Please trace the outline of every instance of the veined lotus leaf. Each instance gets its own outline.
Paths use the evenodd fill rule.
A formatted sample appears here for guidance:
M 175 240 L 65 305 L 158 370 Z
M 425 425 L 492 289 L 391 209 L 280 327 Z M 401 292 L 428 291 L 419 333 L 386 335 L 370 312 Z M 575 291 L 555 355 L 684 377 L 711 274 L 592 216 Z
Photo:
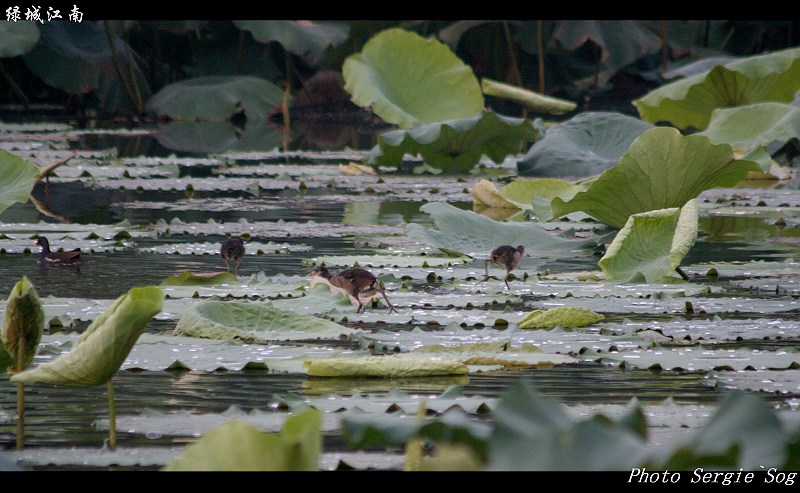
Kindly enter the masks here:
M 770 53 L 739 59 L 723 65 L 718 65 L 706 72 L 659 87 L 633 102 L 642 119 L 651 122 L 667 121 L 679 129 L 694 128 L 703 131 L 707 126 L 715 108 L 740 106 L 761 102 L 791 102 L 800 87 L 800 48 L 795 47 Z
M 584 187 L 567 181 L 553 178 L 544 178 L 542 179 L 518 180 L 510 183 L 501 188 L 498 192 L 501 197 L 520 208 L 532 211 L 539 221 L 549 221 L 553 216 L 550 205 L 553 198 L 558 197 L 568 202 L 577 193 L 584 190 Z
M 280 88 L 266 80 L 250 76 L 210 76 L 189 79 L 167 85 L 150 98 L 147 102 L 146 109 L 160 117 L 168 117 L 174 120 L 208 120 L 220 122 L 228 120 L 242 109 L 248 122 L 246 126 L 255 125 L 265 120 L 274 107 L 282 105 L 283 93 Z
M 367 377 L 400 378 L 425 377 L 451 375 L 463 375 L 467 373 L 467 366 L 458 361 L 427 358 L 414 358 L 390 356 L 374 356 L 343 358 L 311 359 L 303 362 L 309 376 L 320 377 Z
M 630 215 L 654 210 L 681 207 L 707 189 L 718 187 L 731 187 L 746 177 L 748 172 L 762 170 L 757 163 L 746 160 L 736 160 L 731 146 L 727 144 L 713 144 L 708 137 L 700 135 L 682 136 L 677 129 L 666 127 L 657 127 L 646 131 L 634 141 L 629 150 L 620 159 L 618 165 L 607 170 L 591 183 L 586 191 L 578 192 L 568 203 L 557 197 L 550 203 L 555 217 L 581 210 L 611 227 L 622 228 Z
M 535 310 L 526 314 L 517 322 L 520 329 L 552 329 L 558 327 L 568 329 L 586 326 L 596 322 L 604 320 L 604 316 L 586 308 L 578 307 L 558 307 L 546 310 Z
M 180 335 L 234 341 L 261 342 L 280 340 L 297 340 L 322 338 L 335 339 L 343 334 L 348 335 L 356 330 L 314 316 L 276 308 L 270 303 L 253 303 L 245 301 L 205 301 L 194 306 L 180 316 L 174 331 L 175 335 Z
M 585 253 L 597 244 L 590 240 L 573 240 L 558 236 L 535 223 L 501 223 L 470 211 L 466 211 L 442 202 L 432 202 L 422 206 L 420 210 L 431 215 L 436 229 L 426 228 L 413 222 L 406 226 L 407 235 L 414 240 L 433 246 L 447 253 L 452 252 L 476 258 L 487 258 L 491 251 L 501 245 L 525 246 L 527 252 L 535 252 L 535 257 L 577 257 Z
M 11 372 L 20 372 L 29 366 L 33 359 L 43 333 L 45 316 L 40 300 L 32 283 L 24 276 L 12 289 L 6 304 L 3 319 L 3 326 L 0 336 L 1 345 L 11 358 Z M 22 367 L 17 367 L 18 360 L 17 355 L 19 350 L 23 352 Z M 4 358 L 0 355 L 1 364 Z
M 454 120 L 441 121 L 430 123 L 410 129 L 385 132 L 378 137 L 378 145 L 373 148 L 365 158 L 366 163 L 373 165 L 400 166 L 406 154 L 421 155 L 427 165 L 444 172 L 468 172 L 480 162 L 481 157 L 485 155 L 494 163 L 500 163 L 509 155 L 518 152 L 521 142 L 534 139 L 538 133 L 528 119 L 506 117 L 490 111 L 484 111 L 476 116 Z
M 483 206 L 495 208 L 521 209 L 517 205 L 507 200 L 499 194 L 498 190 L 494 183 L 485 179 L 480 179 L 469 191 L 473 198 L 473 208 L 478 208 Z
M 692 199 L 681 208 L 672 208 L 631 215 L 626 224 L 618 233 L 602 258 L 598 263 L 607 278 L 625 282 L 643 278 L 647 282 L 662 282 L 671 277 L 697 239 L 698 223 L 698 206 L 696 200 Z
M 584 112 L 566 121 L 548 128 L 543 138 L 535 143 L 517 163 L 517 168 L 520 175 L 531 176 L 562 176 L 581 177 L 597 175 L 617 164 L 621 156 L 628 150 L 635 139 L 654 126 L 637 118 L 617 113 L 607 112 Z
M 428 40 L 414 33 L 397 28 L 390 28 L 372 37 L 364 46 L 361 52 L 350 56 L 343 62 L 342 71 L 345 82 L 345 90 L 351 94 L 353 102 L 362 107 L 370 107 L 374 113 L 388 123 L 407 128 L 445 120 L 468 118 L 478 115 L 484 107 L 484 101 L 478 81 L 471 68 L 456 56 L 447 46 L 435 39 Z
M 319 471 L 318 461 L 322 445 L 322 412 L 313 408 L 309 408 L 287 418 L 280 434 L 266 433 L 251 425 L 240 420 L 233 420 L 210 431 L 201 437 L 198 441 L 187 446 L 181 455 L 162 469 L 164 471 Z
M 11 380 L 15 382 L 28 383 L 37 382 L 57 385 L 92 386 L 104 384 L 112 378 L 122 364 L 149 322 L 163 307 L 164 293 L 156 286 L 134 287 L 119 298 L 101 315 L 90 324 L 73 346 L 70 352 L 60 356 L 54 360 L 12 376 Z
M 127 109 L 150 97 L 150 87 L 141 69 L 145 64 L 130 46 L 117 36 L 112 35 L 114 51 L 110 48 L 107 34 L 101 23 L 60 21 L 43 23 L 38 26 L 41 37 L 32 50 L 23 56 L 24 63 L 36 76 L 49 85 L 71 94 L 85 94 L 94 90 L 103 107 L 110 110 Z M 127 79 L 127 83 L 120 79 L 117 68 L 117 62 Z M 127 84 L 137 102 L 133 103 L 126 86 Z
M 219 272 L 197 273 L 187 271 L 182 273 L 165 278 L 160 284 L 162 286 L 202 286 L 224 284 L 239 284 L 240 282 L 234 274 L 229 272 Z
M 731 108 L 717 108 L 712 113 L 708 128 L 699 134 L 707 136 L 713 143 L 726 143 L 745 152 L 749 152 L 760 146 L 767 146 L 775 141 L 783 142 L 800 137 L 800 107 L 786 104 L 771 102 L 766 102 Z
M 11 205 L 17 202 L 23 203 L 28 201 L 31 192 L 34 186 L 36 177 L 40 174 L 40 170 L 38 166 L 15 155 L 5 150 L 0 150 L 0 214 Z
M 574 110 L 578 106 L 573 102 L 544 95 L 524 88 L 503 83 L 489 79 L 483 78 L 481 82 L 481 87 L 484 94 L 510 100 L 516 102 L 533 111 L 539 113 L 546 113 L 560 115 Z
M 302 57 L 312 65 L 316 65 L 323 61 L 325 53 L 328 47 L 338 46 L 348 39 L 350 31 L 349 23 L 343 22 L 274 20 L 233 20 L 234 25 L 240 29 L 250 32 L 255 40 L 265 44 L 275 40 L 281 44 L 286 51 Z
M 22 22 L 0 21 L 0 58 L 9 58 L 26 54 L 33 49 L 40 37 L 40 33 L 38 28 L 34 22 Z
M 667 71 L 662 74 L 664 80 L 669 80 L 679 78 L 686 78 L 700 74 L 707 74 L 713 68 L 718 65 L 724 65 L 738 59 L 736 57 L 728 56 L 713 56 L 693 61 Z

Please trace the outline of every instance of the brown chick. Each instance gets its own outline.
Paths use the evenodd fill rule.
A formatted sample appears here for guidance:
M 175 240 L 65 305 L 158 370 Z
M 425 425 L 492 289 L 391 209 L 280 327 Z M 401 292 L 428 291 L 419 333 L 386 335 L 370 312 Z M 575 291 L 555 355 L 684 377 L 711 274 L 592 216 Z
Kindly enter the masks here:
M 382 285 L 373 274 L 366 270 L 359 268 L 351 268 L 345 269 L 335 274 L 331 274 L 325 266 L 319 266 L 312 270 L 311 275 L 321 277 L 327 280 L 332 285 L 342 289 L 355 298 L 359 305 L 356 312 L 357 313 L 364 311 L 365 305 L 359 297 L 359 294 L 371 291 L 380 291 L 389 307 L 389 314 L 397 311 L 389 300 Z

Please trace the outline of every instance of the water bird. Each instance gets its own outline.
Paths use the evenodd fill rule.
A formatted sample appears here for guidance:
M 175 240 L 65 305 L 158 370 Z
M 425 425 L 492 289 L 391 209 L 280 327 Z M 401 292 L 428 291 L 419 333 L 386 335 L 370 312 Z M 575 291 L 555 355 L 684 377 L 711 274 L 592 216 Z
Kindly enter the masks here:
M 381 282 L 371 273 L 365 269 L 357 268 L 351 268 L 345 269 L 335 274 L 331 274 L 325 266 L 318 266 L 312 270 L 311 275 L 318 276 L 327 280 L 332 285 L 342 289 L 354 298 L 358 303 L 358 307 L 356 313 L 362 312 L 366 306 L 359 297 L 359 294 L 379 291 L 385 300 L 389 308 L 389 315 L 393 312 L 398 313 L 388 298 Z
M 244 244 L 242 240 L 237 238 L 227 240 L 221 245 L 220 254 L 226 265 L 227 272 L 231 272 L 231 261 L 234 265 L 234 274 L 238 276 L 238 269 L 245 252 Z
M 505 267 L 507 272 L 504 280 L 507 288 L 510 289 L 508 282 L 508 275 L 518 266 L 525 251 L 524 245 L 515 247 L 508 245 L 503 245 L 492 250 L 489 257 L 485 262 L 485 277 L 481 282 L 485 281 L 489 278 L 488 269 L 490 264 L 500 267 Z
M 35 245 L 41 247 L 40 258 L 40 262 L 44 262 L 52 264 L 60 263 L 63 264 L 71 264 L 80 261 L 81 250 L 78 248 L 68 251 L 51 251 L 49 241 L 46 237 L 40 236 L 35 241 Z

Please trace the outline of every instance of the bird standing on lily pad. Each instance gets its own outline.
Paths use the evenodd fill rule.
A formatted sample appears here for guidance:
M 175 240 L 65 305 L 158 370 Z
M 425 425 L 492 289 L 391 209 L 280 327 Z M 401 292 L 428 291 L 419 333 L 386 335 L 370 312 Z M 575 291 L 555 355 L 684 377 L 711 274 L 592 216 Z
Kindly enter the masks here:
M 351 268 L 345 269 L 335 274 L 331 274 L 325 266 L 320 266 L 313 269 L 311 273 L 312 277 L 317 276 L 327 280 L 330 284 L 343 290 L 355 299 L 358 304 L 357 313 L 361 313 L 364 309 L 366 305 L 361 301 L 359 295 L 380 292 L 385 300 L 389 308 L 389 314 L 397 311 L 389 300 L 385 292 L 382 282 L 377 279 L 374 275 L 365 269 L 357 268 Z
M 480 282 L 484 282 L 489 278 L 488 269 L 490 264 L 506 268 L 506 276 L 504 280 L 507 288 L 510 289 L 508 282 L 508 276 L 519 264 L 525 252 L 525 247 L 522 245 L 515 247 L 508 245 L 503 245 L 496 248 L 491 252 L 489 257 L 485 262 L 485 278 Z
M 245 252 L 243 240 L 237 238 L 227 240 L 221 245 L 220 254 L 226 265 L 227 271 L 231 272 L 231 262 L 233 263 L 234 275 L 238 275 L 238 269 Z

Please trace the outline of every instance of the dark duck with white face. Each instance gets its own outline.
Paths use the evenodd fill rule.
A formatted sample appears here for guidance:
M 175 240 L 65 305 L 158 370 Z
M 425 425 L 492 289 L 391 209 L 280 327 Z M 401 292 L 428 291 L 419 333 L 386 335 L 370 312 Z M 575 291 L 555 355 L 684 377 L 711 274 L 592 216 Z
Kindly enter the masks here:
M 311 273 L 312 276 L 318 276 L 327 280 L 332 285 L 342 289 L 354 298 L 358 303 L 357 313 L 362 313 L 366 306 L 359 297 L 360 294 L 366 294 L 380 292 L 385 300 L 389 308 L 389 314 L 397 311 L 389 300 L 386 294 L 382 284 L 373 274 L 366 270 L 358 268 L 351 268 L 345 269 L 335 274 L 331 274 L 326 267 L 320 266 L 313 269 Z
M 40 236 L 35 240 L 35 245 L 41 247 L 40 257 L 40 261 L 49 264 L 73 264 L 80 261 L 81 252 L 80 248 L 68 251 L 51 251 L 49 241 L 46 237 Z

